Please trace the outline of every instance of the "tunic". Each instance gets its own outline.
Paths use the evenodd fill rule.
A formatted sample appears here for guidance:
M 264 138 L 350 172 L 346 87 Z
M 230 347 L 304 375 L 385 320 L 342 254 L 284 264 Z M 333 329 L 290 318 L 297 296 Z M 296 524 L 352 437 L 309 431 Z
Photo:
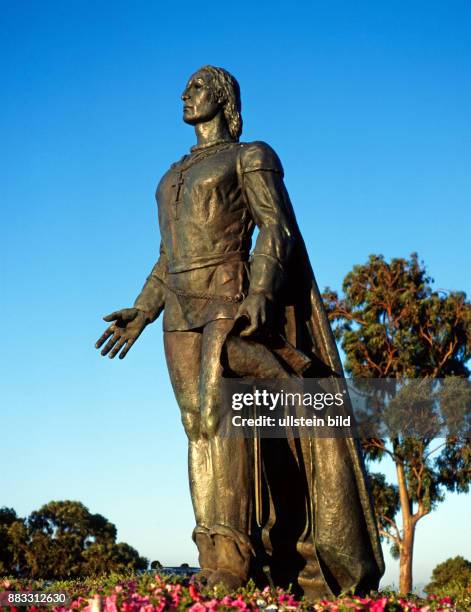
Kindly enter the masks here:
M 136 307 L 148 311 L 154 320 L 165 306 L 163 325 L 165 331 L 188 330 L 202 327 L 210 321 L 223 318 L 234 319 L 241 302 L 248 292 L 263 293 L 273 300 L 283 280 L 284 266 L 291 252 L 292 233 L 289 198 L 283 183 L 283 168 L 275 152 L 264 142 L 242 143 L 231 142 L 219 144 L 195 151 L 171 166 L 159 182 L 156 192 L 161 239 L 160 256 L 135 303 Z M 249 266 L 249 256 L 255 225 L 260 228 Z

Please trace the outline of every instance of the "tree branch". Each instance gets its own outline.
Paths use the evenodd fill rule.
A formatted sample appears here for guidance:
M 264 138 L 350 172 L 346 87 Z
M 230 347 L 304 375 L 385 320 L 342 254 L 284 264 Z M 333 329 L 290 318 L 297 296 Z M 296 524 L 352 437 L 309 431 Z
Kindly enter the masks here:
M 438 377 L 439 374 L 441 369 L 446 362 L 452 355 L 455 349 L 456 345 L 456 341 L 454 341 L 450 340 L 449 347 L 447 351 L 435 369 L 433 373 L 433 377 Z
M 370 446 L 381 450 L 389 455 L 394 462 L 395 458 L 395 457 L 393 453 L 388 449 L 387 449 L 385 445 L 378 442 L 377 439 L 368 439 L 364 444 L 363 446 L 366 447 Z
M 396 533 L 397 542 L 398 544 L 402 541 L 399 530 L 395 521 L 384 515 L 381 515 L 383 519 L 384 520 L 390 524 L 395 531 Z
M 425 461 L 433 454 L 438 450 L 444 446 L 446 446 L 447 442 L 443 442 L 434 449 L 429 452 L 428 454 L 424 456 L 424 461 Z
M 379 529 L 379 534 L 391 540 L 399 546 L 401 545 L 401 542 L 397 540 L 396 536 L 395 536 L 384 529 Z

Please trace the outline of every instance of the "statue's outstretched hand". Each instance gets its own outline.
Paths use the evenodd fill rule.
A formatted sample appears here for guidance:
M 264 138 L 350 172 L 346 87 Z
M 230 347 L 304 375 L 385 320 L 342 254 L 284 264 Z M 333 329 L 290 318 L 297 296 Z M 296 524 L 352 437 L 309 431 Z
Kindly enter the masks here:
M 146 312 L 135 308 L 126 308 L 112 313 L 102 318 L 108 322 L 113 322 L 94 345 L 98 350 L 108 339 L 108 341 L 100 353 L 104 356 L 109 353 L 109 358 L 113 358 L 119 353 L 119 358 L 123 359 L 143 330 L 149 322 L 149 318 Z
M 246 337 L 252 335 L 259 330 L 265 325 L 267 318 L 267 298 L 261 293 L 250 293 L 240 306 L 236 317 L 236 321 L 242 318 L 248 320 L 248 326 L 240 332 L 240 336 Z

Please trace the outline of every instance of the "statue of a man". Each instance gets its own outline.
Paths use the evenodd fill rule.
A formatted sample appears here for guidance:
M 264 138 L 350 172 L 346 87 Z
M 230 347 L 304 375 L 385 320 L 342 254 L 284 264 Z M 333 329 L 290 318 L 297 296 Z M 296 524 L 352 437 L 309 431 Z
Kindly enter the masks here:
M 262 581 L 261 566 L 268 567 L 275 584 L 286 587 L 292 582 L 298 591 L 312 598 L 352 589 L 362 591 L 377 587 L 384 567 L 359 449 L 354 439 L 261 440 L 261 468 L 254 483 L 253 441 L 219 434 L 222 399 L 221 383 L 223 376 L 266 378 L 343 376 L 338 353 L 284 183 L 282 166 L 275 152 L 265 142 L 239 143 L 242 128 L 240 90 L 235 78 L 223 69 L 206 65 L 191 76 L 182 95 L 184 122 L 194 126 L 198 143 L 163 175 L 156 192 L 161 238 L 160 256 L 133 307 L 117 311 L 104 318 L 111 324 L 96 344 L 104 355 L 124 357 L 143 330 L 163 312 L 164 346 L 169 371 L 189 445 L 189 478 L 196 523 L 192 536 L 199 550 L 200 580 L 234 589 L 244 584 L 250 576 Z M 255 520 L 255 487 L 266 509 Z M 254 250 L 250 256 L 252 234 L 256 226 L 259 230 Z

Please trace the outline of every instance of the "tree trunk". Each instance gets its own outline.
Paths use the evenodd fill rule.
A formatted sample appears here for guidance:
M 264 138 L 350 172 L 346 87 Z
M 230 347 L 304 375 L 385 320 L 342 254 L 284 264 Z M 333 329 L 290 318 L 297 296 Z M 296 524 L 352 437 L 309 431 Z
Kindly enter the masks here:
M 399 587 L 400 593 L 407 594 L 412 592 L 413 584 L 412 576 L 413 558 L 413 551 L 415 531 L 415 524 L 410 524 L 406 527 L 404 527 L 403 537 L 400 549 L 400 566 Z
M 399 588 L 401 593 L 406 594 L 412 592 L 412 573 L 413 551 L 415 528 L 415 523 L 412 516 L 412 511 L 411 504 L 407 488 L 407 484 L 404 466 L 401 461 L 396 460 L 396 468 L 403 526 L 403 535 L 400 547 L 400 569 Z

